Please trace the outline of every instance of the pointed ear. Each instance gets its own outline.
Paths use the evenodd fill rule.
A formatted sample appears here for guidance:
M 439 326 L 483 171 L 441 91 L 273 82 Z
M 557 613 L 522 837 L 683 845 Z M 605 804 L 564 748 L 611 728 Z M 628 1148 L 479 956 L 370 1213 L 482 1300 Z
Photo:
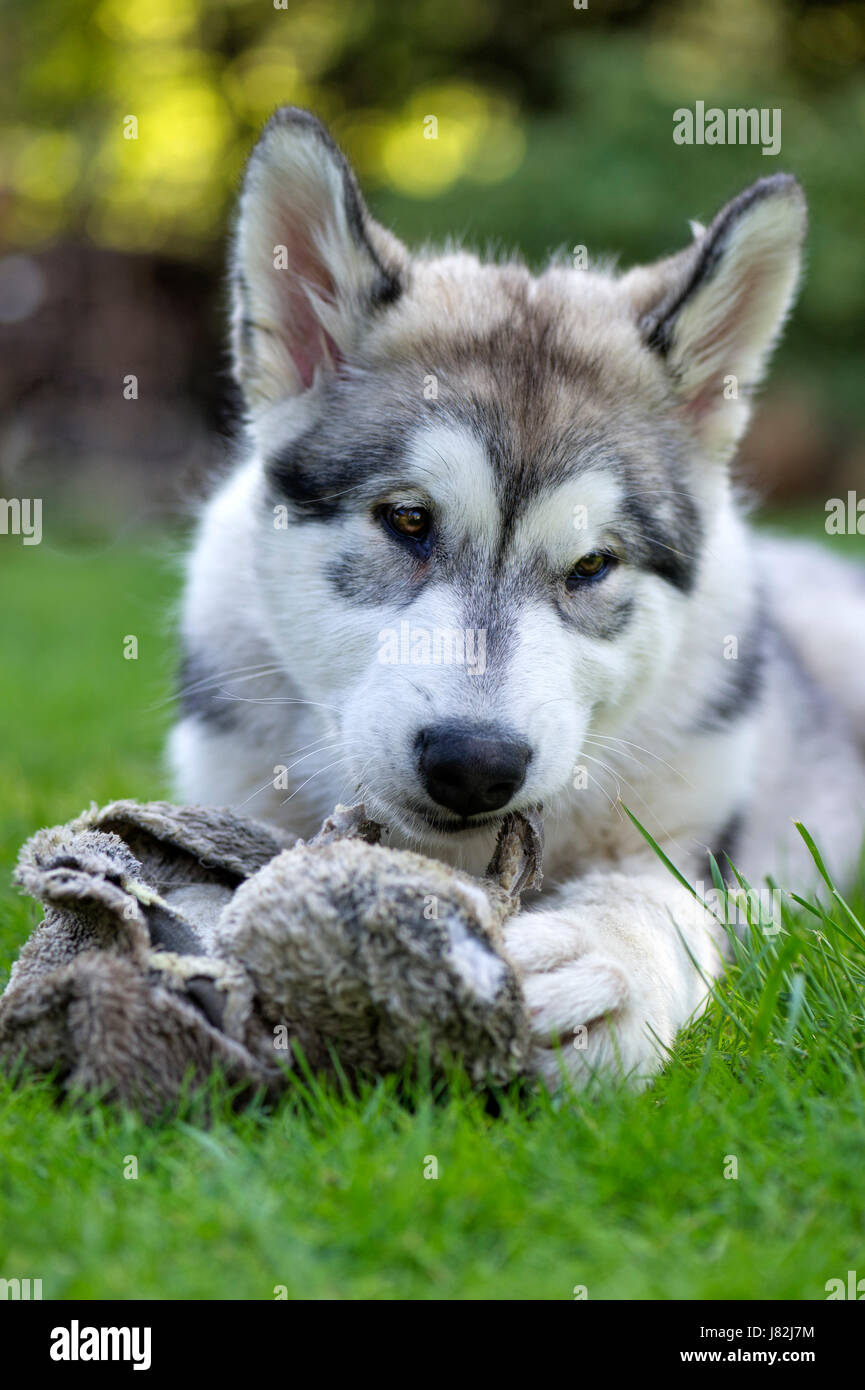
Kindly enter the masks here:
M 799 183 L 790 175 L 776 175 L 758 181 L 723 208 L 707 229 L 692 223 L 696 240 L 685 251 L 653 266 L 632 271 L 620 282 L 634 304 L 641 334 L 650 350 L 662 356 L 674 381 L 682 415 L 708 454 L 729 457 L 747 424 L 750 396 L 759 382 L 793 300 L 797 286 L 806 221 L 806 203 Z
M 408 257 L 403 247 L 370 217 L 359 192 L 353 172 L 321 122 L 304 110 L 282 107 L 268 122 L 250 158 L 241 192 L 232 261 L 232 343 L 236 375 L 251 413 L 312 388 L 321 375 L 333 372 L 359 340 L 376 311 L 399 298 Z

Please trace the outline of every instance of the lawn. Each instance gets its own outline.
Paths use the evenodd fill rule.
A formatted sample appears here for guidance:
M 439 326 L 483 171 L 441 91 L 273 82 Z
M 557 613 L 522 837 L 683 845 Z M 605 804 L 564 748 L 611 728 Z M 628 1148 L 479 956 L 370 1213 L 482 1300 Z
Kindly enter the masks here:
M 0 1085 L 0 1277 L 42 1278 L 44 1298 L 270 1299 L 281 1285 L 291 1298 L 572 1299 L 578 1285 L 593 1299 L 824 1298 L 826 1281 L 865 1268 L 865 1206 L 861 1181 L 865 1109 L 865 892 L 843 903 L 826 887 L 820 898 L 822 917 L 795 905 L 774 941 L 756 933 L 708 1014 L 685 1033 L 663 1076 L 641 1096 L 614 1089 L 597 1098 L 502 1095 L 497 1113 L 454 1074 L 446 1091 L 419 1076 L 370 1085 L 356 1096 L 302 1077 L 274 1111 L 232 1115 L 225 1106 L 209 1129 L 196 1123 L 196 1111 L 154 1128 L 96 1103 L 58 1107 L 44 1084 Z M 21 546 L 15 537 L 0 540 L 0 711 L 0 986 L 38 911 L 7 886 L 19 843 L 39 825 L 64 821 L 92 800 L 166 793 L 160 753 L 170 713 L 171 632 L 167 613 L 177 589 L 177 542 L 69 536 L 63 548 Z M 138 660 L 124 660 L 124 640 L 138 637 Z M 437 1158 L 438 1178 L 426 1178 L 429 1155 Z

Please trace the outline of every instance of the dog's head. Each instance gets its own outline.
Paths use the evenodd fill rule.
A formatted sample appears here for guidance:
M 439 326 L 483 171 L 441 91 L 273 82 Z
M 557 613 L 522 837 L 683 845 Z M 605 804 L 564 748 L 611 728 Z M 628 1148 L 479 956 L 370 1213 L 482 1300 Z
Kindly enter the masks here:
M 464 253 L 413 256 L 369 216 L 347 163 L 317 119 L 288 108 L 270 120 L 251 159 L 241 197 L 233 260 L 233 351 L 262 478 L 257 564 L 273 642 L 304 697 L 336 708 L 344 757 L 373 814 L 427 839 L 473 829 L 508 809 L 553 802 L 569 787 L 584 737 L 599 712 L 628 708 L 658 689 L 673 656 L 715 518 L 727 505 L 727 465 L 747 420 L 748 401 L 794 294 L 805 219 L 803 193 L 792 177 L 763 179 L 733 201 L 678 255 L 620 277 L 559 263 L 535 278 L 520 264 L 485 264 Z

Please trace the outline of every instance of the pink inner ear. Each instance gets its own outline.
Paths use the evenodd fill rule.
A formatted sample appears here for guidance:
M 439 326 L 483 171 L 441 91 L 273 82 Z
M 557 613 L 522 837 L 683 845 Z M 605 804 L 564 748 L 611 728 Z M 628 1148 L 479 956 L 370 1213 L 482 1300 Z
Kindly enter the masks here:
M 716 410 L 723 399 L 721 392 L 714 379 L 685 402 L 681 409 L 681 413 L 684 418 L 693 422 L 699 422 Z
M 748 314 L 749 300 L 761 289 L 762 277 L 757 267 L 750 267 L 735 287 L 735 293 L 721 322 L 694 345 L 692 351 L 694 356 L 710 362 L 719 358 L 719 363 L 702 378 L 693 393 L 685 402 L 684 409 L 687 416 L 699 420 L 723 404 L 723 390 L 725 377 L 736 372 L 734 365 L 740 355 L 740 337 L 748 332 Z
M 329 303 L 336 302 L 333 281 L 311 238 L 303 229 L 294 228 L 283 239 L 287 251 L 288 267 L 276 272 L 285 278 L 287 286 L 283 292 L 280 316 L 289 353 L 305 388 L 309 388 L 313 383 L 316 367 L 331 366 L 335 369 L 341 361 L 341 356 L 331 336 L 326 332 L 303 289 L 304 284 L 312 289 L 320 298 Z

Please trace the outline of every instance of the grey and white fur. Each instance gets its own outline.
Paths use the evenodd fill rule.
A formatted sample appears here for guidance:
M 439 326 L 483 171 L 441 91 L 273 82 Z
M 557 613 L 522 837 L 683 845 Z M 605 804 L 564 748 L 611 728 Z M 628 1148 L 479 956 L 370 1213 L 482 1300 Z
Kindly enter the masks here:
M 771 872 L 784 889 L 807 889 L 811 863 L 791 822 L 803 818 L 840 878 L 855 869 L 865 809 L 865 585 L 859 572 L 820 548 L 758 536 L 748 525 L 730 470 L 754 393 L 796 291 L 806 219 L 804 194 L 790 175 L 763 178 L 732 201 L 675 256 L 619 275 L 555 263 L 535 277 L 521 263 L 488 264 L 463 251 L 412 255 L 368 214 L 348 164 L 322 125 L 306 111 L 280 109 L 267 125 L 247 166 L 232 256 L 233 355 L 246 409 L 243 455 L 203 510 L 189 563 L 182 619 L 182 712 L 170 745 L 179 799 L 230 806 L 308 837 L 336 802 L 363 799 L 371 816 L 392 827 L 392 840 L 479 873 L 505 811 L 544 808 L 547 890 L 506 927 L 506 948 L 521 973 L 541 1073 L 552 1083 L 564 1068 L 577 1083 L 600 1072 L 649 1076 L 722 967 L 722 932 L 657 859 L 621 808 L 625 802 L 689 879 L 709 881 L 707 850 L 729 857 L 756 884 Z M 465 661 L 457 650 L 429 644 L 440 633 L 465 635 Z

